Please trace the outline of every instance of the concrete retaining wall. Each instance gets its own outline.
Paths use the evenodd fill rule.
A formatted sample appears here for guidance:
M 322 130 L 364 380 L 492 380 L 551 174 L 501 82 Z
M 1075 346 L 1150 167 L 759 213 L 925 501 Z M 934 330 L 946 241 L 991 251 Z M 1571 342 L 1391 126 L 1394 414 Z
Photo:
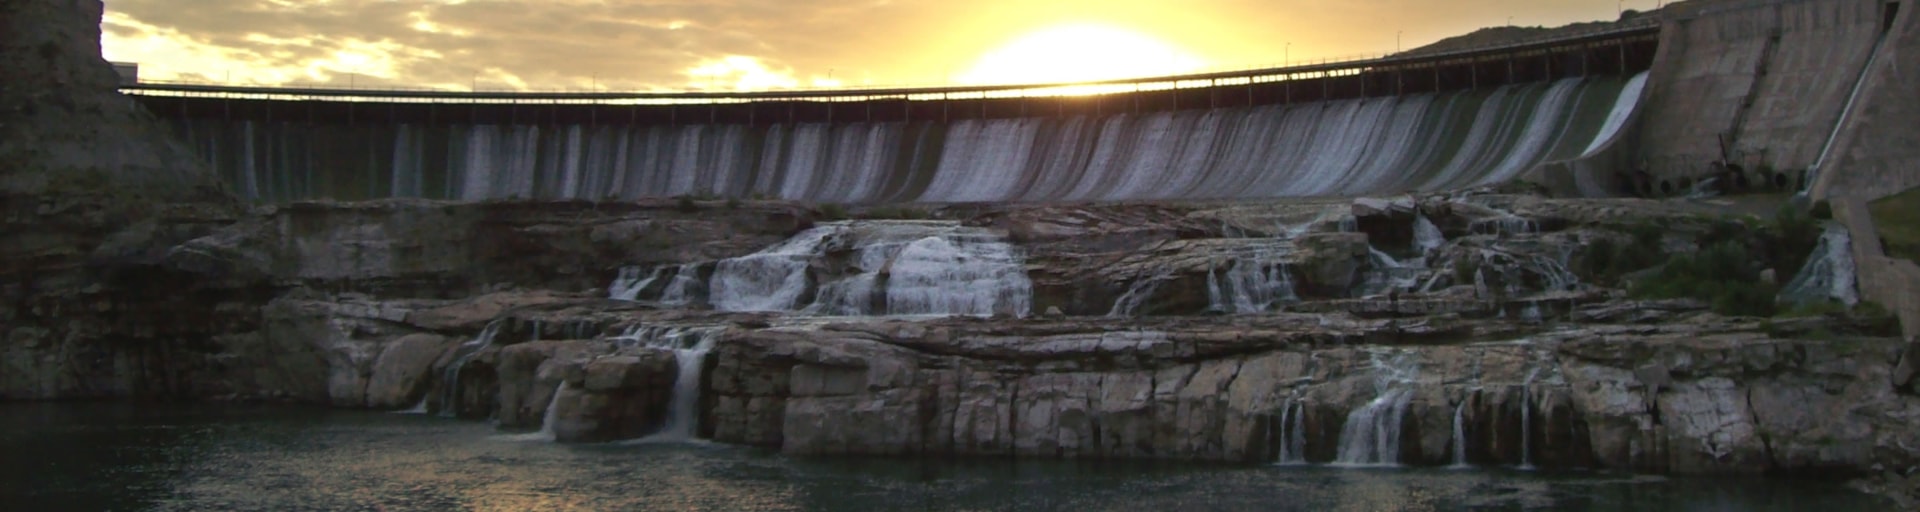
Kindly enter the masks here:
M 1920 1 L 1904 0 L 1876 60 L 1867 75 L 1854 111 L 1845 121 L 1820 172 L 1811 194 L 1816 198 L 1851 197 L 1867 201 L 1899 193 L 1920 185 L 1920 18 Z
M 1723 138 L 1734 162 L 1752 171 L 1771 168 L 1766 179 L 1777 179 L 1781 173 L 1796 182 L 1801 170 L 1814 163 L 1836 124 L 1881 35 L 1884 0 L 1736 0 L 1691 5 L 1669 12 L 1661 51 L 1672 57 L 1655 65 L 1636 146 L 1639 165 L 1652 176 L 1656 193 L 1661 182 L 1671 182 L 1676 190 L 1683 179 L 1697 180 L 1716 173 L 1713 163 L 1721 158 Z

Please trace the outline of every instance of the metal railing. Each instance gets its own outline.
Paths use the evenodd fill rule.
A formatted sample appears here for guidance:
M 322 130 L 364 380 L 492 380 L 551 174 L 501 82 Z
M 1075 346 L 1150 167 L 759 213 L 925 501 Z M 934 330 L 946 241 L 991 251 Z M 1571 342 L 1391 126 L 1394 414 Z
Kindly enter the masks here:
M 1576 32 L 1555 34 L 1545 38 L 1436 52 L 1352 56 L 1276 66 L 1176 75 L 1065 83 L 1036 84 L 799 88 L 767 90 L 675 90 L 659 89 L 642 91 L 554 90 L 457 90 L 412 86 L 343 87 L 337 84 L 291 84 L 271 86 L 240 86 L 207 82 L 143 80 L 120 87 L 124 94 L 293 101 L 312 100 L 401 103 L 678 104 L 715 104 L 769 101 L 864 101 L 894 99 L 916 101 L 1036 97 L 1123 93 L 1241 85 L 1355 75 L 1377 68 L 1435 65 L 1487 55 L 1543 50 L 1567 45 L 1658 33 L 1659 20 L 1647 17 Z

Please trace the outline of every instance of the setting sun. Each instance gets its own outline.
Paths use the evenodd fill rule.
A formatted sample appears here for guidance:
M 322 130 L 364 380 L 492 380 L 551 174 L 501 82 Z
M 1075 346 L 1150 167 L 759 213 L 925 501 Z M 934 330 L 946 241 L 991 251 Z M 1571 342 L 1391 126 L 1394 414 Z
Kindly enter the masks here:
M 972 84 L 1064 83 L 1176 74 L 1196 71 L 1203 67 L 1203 61 L 1173 45 L 1138 32 L 1105 25 L 1074 24 L 1052 27 L 1027 34 L 983 55 L 969 71 L 959 77 L 960 82 Z

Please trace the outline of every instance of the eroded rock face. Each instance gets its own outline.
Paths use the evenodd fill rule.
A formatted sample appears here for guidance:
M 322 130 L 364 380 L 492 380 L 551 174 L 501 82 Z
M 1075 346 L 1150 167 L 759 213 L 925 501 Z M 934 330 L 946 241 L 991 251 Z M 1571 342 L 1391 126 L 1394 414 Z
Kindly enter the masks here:
M 158 264 L 169 247 L 232 221 L 239 210 L 212 175 L 154 119 L 116 91 L 117 77 L 99 53 L 99 25 L 103 5 L 93 0 L 24 0 L 0 5 L 0 84 L 0 165 L 0 277 L 0 389 L 0 398 L 47 398 L 193 394 L 193 380 L 208 339 L 248 320 L 246 312 L 223 310 L 213 305 L 236 294 L 205 291 L 194 272 L 175 272 Z

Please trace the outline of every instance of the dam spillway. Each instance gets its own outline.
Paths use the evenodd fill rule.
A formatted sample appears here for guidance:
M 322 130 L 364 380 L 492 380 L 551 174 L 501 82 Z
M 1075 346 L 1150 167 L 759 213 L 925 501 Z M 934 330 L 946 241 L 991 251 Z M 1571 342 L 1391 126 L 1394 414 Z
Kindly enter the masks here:
M 858 203 L 1174 199 L 1240 199 L 1371 194 L 1466 187 L 1508 180 L 1544 162 L 1578 157 L 1617 132 L 1618 120 L 1633 108 L 1645 75 L 1574 78 L 1474 90 L 1278 105 L 1117 114 L 921 121 L 773 124 L 590 125 L 586 124 L 381 124 L 350 126 L 245 120 L 175 119 L 175 127 L 240 195 L 260 201 L 405 197 L 466 200 L 507 199 L 627 199 L 688 194 Z
M 1545 170 L 1541 165 L 1585 157 L 1628 135 L 1656 49 L 1656 26 L 1641 24 L 1516 45 L 1282 68 L 1106 83 L 1104 92 L 1081 96 L 1032 96 L 1046 86 L 729 93 L 457 93 L 441 91 L 366 91 L 143 84 L 124 89 L 170 124 L 239 196 L 266 203 L 319 199 L 352 200 L 404 197 L 457 200 L 613 200 L 686 195 L 846 203 L 1096 201 L 1171 199 L 1260 199 L 1431 191 L 1497 183 Z

